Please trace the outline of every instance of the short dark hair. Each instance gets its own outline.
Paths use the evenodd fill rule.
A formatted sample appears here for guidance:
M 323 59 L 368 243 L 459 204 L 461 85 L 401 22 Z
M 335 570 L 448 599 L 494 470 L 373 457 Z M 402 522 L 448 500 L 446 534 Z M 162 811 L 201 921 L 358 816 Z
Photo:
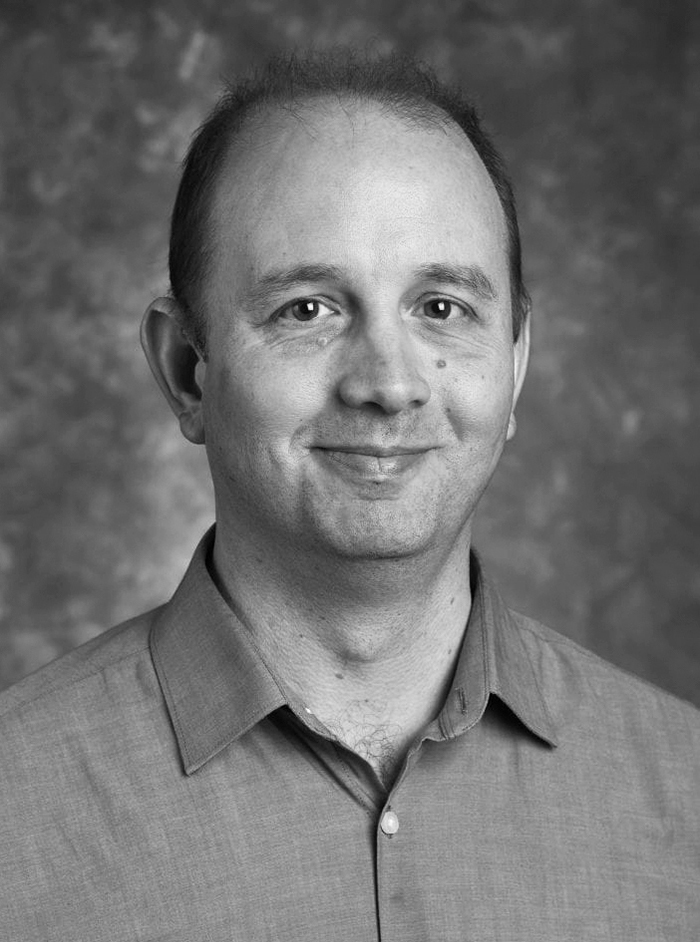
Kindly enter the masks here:
M 212 112 L 196 132 L 183 163 L 183 171 L 172 214 L 169 257 L 171 292 L 187 318 L 183 326 L 202 352 L 206 349 L 206 325 L 203 286 L 215 256 L 210 236 L 210 218 L 217 181 L 237 135 L 246 120 L 272 106 L 298 104 L 313 98 L 333 96 L 371 102 L 394 113 L 422 122 L 451 121 L 459 126 L 470 140 L 490 176 L 504 211 L 508 240 L 513 336 L 517 340 L 529 311 L 529 300 L 522 276 L 521 245 L 513 190 L 504 162 L 482 125 L 477 109 L 457 89 L 440 81 L 432 70 L 410 58 L 396 54 L 378 57 L 364 56 L 346 50 L 276 56 L 249 78 L 228 86 Z

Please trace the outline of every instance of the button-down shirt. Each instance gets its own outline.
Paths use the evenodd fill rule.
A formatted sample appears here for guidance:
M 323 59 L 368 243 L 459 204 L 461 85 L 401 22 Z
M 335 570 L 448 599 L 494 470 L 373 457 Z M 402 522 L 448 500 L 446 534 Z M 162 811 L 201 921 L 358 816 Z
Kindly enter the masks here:
M 260 657 L 249 634 L 220 596 L 206 569 L 211 533 L 199 547 L 183 581 L 169 604 L 109 631 L 0 695 L 0 938 L 20 942 L 371 942 L 457 942 L 693 941 L 700 938 L 700 715 L 694 708 L 607 664 L 555 632 L 508 610 L 472 560 L 472 611 L 453 683 L 440 714 L 415 742 L 393 786 L 385 791 L 367 763 L 334 740 L 304 705 L 290 700 Z

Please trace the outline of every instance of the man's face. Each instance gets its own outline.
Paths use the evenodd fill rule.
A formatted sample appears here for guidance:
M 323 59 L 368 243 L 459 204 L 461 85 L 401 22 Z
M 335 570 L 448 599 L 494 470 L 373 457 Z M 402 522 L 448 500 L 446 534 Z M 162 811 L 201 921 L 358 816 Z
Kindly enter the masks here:
M 470 143 L 456 127 L 425 127 L 382 113 L 376 106 L 348 104 L 344 109 L 331 99 L 290 112 L 273 111 L 234 155 L 219 184 L 213 220 L 215 260 L 207 290 L 208 358 L 204 388 L 205 436 L 216 495 L 218 524 L 246 535 L 256 544 L 364 558 L 404 557 L 449 547 L 469 538 L 472 514 L 501 454 L 513 405 L 514 385 L 522 345 L 513 345 L 505 222 L 495 188 Z

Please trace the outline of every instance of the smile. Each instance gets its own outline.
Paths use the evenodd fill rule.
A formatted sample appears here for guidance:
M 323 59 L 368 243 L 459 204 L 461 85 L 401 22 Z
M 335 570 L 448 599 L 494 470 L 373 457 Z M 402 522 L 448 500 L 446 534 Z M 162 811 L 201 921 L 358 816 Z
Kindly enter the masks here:
M 397 478 L 418 467 L 430 452 L 432 448 L 406 448 L 402 447 L 386 448 L 355 446 L 331 446 L 313 449 L 325 463 L 332 463 L 338 471 L 345 472 L 352 477 L 379 482 Z

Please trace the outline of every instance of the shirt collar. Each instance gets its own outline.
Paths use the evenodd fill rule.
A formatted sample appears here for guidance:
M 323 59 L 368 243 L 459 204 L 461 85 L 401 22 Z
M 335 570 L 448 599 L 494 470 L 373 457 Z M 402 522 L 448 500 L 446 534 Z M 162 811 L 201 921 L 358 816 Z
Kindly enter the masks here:
M 169 603 L 159 611 L 150 634 L 151 655 L 177 739 L 185 772 L 189 775 L 271 713 L 289 702 L 263 661 L 249 633 L 224 600 L 210 576 L 206 563 L 214 541 L 213 526 L 200 541 L 183 579 Z M 439 721 L 449 735 L 458 735 L 480 720 L 491 694 L 497 695 L 532 733 L 556 746 L 556 732 L 517 621 L 483 573 L 477 556 L 472 555 L 472 604 L 465 639 L 452 687 Z
M 286 704 L 286 698 L 265 665 L 248 632 L 220 594 L 207 569 L 207 559 L 214 542 L 214 526 L 199 543 L 183 579 L 169 603 L 161 610 L 151 629 L 150 647 L 154 665 L 176 735 L 185 771 L 190 774 L 273 711 Z
M 464 643 L 451 689 L 440 717 L 442 727 L 450 735 L 458 735 L 478 722 L 486 709 L 490 696 L 496 695 L 529 731 L 554 747 L 558 744 L 558 731 L 547 704 L 545 678 L 533 662 L 523 637 L 523 630 L 514 613 L 509 610 L 495 587 L 484 573 L 478 556 L 472 551 L 470 563 L 472 602 Z

